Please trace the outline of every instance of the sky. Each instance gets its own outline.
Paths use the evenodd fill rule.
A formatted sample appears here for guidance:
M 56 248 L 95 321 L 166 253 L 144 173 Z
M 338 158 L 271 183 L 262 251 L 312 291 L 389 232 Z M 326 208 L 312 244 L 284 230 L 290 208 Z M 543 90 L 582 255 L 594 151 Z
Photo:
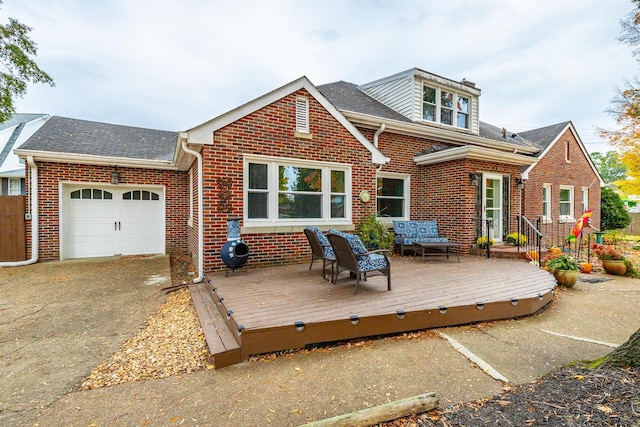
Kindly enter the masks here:
M 29 37 L 38 44 L 36 63 L 52 76 L 57 86 L 33 85 L 16 104 L 19 113 L 41 113 L 123 125 L 177 131 L 192 128 L 305 75 L 315 86 L 342 80 L 362 84 L 415 67 L 458 81 L 465 78 L 481 89 L 479 120 L 517 132 L 571 120 L 589 152 L 612 150 L 597 133 L 598 128 L 616 129 L 615 119 L 606 111 L 617 90 L 638 76 L 639 63 L 631 56 L 631 48 L 617 41 L 621 29 L 620 21 L 634 9 L 630 0 L 445 0 L 261 0 L 228 1 L 212 0 L 4 0 L 0 8 L 0 23 L 5 24 L 10 16 L 33 28 Z

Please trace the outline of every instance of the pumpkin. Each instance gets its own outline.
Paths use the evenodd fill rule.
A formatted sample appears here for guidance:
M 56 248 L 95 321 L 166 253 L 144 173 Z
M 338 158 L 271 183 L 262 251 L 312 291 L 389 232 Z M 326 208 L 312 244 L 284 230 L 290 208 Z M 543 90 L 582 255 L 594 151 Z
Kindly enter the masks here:
M 562 253 L 562 249 L 557 247 L 551 247 L 549 250 L 550 254 L 553 255 L 561 255 Z
M 526 252 L 525 253 L 525 258 L 530 261 L 538 261 L 539 259 L 539 255 L 537 251 L 531 250 Z
M 591 273 L 593 268 L 592 264 L 588 262 L 585 262 L 580 265 L 580 271 L 583 273 Z

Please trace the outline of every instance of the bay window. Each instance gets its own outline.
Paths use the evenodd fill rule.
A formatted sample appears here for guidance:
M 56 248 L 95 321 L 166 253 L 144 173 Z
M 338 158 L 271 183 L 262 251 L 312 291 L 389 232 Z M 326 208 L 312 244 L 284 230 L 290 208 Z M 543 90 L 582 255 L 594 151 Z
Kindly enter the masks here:
M 259 156 L 245 157 L 245 218 L 248 223 L 258 224 L 263 223 L 308 223 L 312 220 L 327 222 L 343 222 L 350 219 L 350 167 L 337 164 L 288 159 L 271 158 Z

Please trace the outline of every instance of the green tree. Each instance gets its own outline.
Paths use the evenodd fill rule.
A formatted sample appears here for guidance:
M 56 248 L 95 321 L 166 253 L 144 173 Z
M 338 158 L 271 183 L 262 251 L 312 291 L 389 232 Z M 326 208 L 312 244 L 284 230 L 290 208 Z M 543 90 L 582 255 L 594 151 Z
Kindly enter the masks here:
M 619 195 L 612 189 L 608 187 L 603 187 L 601 191 L 601 230 L 612 230 L 624 228 L 631 222 L 631 218 L 626 210 L 623 202 Z
M 591 153 L 591 157 L 605 183 L 610 184 L 626 178 L 626 167 L 620 160 L 616 152 L 614 151 L 609 151 L 603 154 L 598 152 Z
M 10 17 L 8 24 L 0 25 L 0 122 L 8 121 L 15 112 L 14 101 L 16 97 L 22 97 L 26 92 L 28 83 L 48 83 L 51 87 L 55 85 L 51 77 L 38 66 L 33 59 L 37 52 L 37 46 L 28 36 L 31 28 Z M 3 2 L 0 0 L 0 7 Z

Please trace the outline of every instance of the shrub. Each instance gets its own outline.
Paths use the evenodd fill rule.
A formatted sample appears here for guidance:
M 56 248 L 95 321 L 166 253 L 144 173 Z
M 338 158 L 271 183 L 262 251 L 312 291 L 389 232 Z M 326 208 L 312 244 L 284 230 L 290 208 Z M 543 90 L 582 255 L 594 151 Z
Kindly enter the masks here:
M 490 238 L 488 240 L 488 245 L 487 244 L 487 236 L 481 236 L 477 238 L 476 243 L 477 247 L 482 249 L 486 249 L 487 247 L 489 245 L 493 245 L 495 243 L 494 239 Z
M 603 187 L 601 190 L 601 230 L 608 230 L 625 228 L 631 221 L 631 217 L 626 210 L 623 202 L 618 194 L 612 189 L 608 187 Z
M 505 239 L 507 243 L 508 243 L 519 246 L 527 243 L 527 239 L 526 236 L 520 233 L 514 232 L 516 233 L 511 233 L 507 235 Z
M 367 248 L 382 249 L 386 249 L 391 250 L 394 243 L 394 234 L 379 220 L 375 214 L 371 214 L 361 221 L 357 229 L 357 233 Z

